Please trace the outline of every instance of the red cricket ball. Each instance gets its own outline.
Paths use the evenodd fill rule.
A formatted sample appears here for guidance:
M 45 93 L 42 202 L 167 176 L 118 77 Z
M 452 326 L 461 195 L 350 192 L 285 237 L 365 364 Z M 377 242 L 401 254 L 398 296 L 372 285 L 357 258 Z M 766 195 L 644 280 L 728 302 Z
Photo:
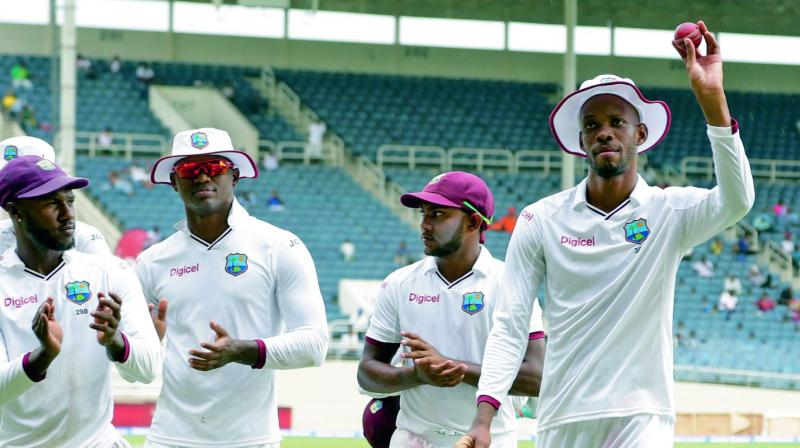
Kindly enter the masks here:
M 680 47 L 683 47 L 683 38 L 690 38 L 696 48 L 699 47 L 702 41 L 702 35 L 699 27 L 696 23 L 686 22 L 677 27 L 674 34 L 674 39 Z

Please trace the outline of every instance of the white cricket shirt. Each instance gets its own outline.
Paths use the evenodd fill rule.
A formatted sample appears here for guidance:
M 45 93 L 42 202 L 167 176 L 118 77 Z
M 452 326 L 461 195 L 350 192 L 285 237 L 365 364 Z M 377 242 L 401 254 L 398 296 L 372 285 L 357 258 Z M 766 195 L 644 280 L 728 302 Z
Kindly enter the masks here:
M 86 223 L 80 221 L 76 221 L 74 234 L 75 244 L 75 249 L 80 252 L 94 254 L 100 254 L 111 255 L 111 251 L 109 248 L 105 239 L 98 229 Z M 7 219 L 0 221 L 0 254 L 4 253 L 9 247 L 16 247 L 16 238 L 11 220 Z
M 387 277 L 381 288 L 367 334 L 368 342 L 398 343 L 402 340 L 401 331 L 414 332 L 438 350 L 444 357 L 481 364 L 485 346 L 492 323 L 492 318 L 501 289 L 501 280 L 504 269 L 503 262 L 493 258 L 487 248 L 483 247 L 471 271 L 451 283 L 440 274 L 434 257 L 427 257 L 418 262 L 395 271 Z M 423 385 L 401 391 L 401 404 L 396 426 L 419 435 L 461 435 L 469 431 L 475 412 L 475 386 L 462 383 L 452 389 Z M 491 427 L 492 434 L 504 434 L 515 431 L 517 425 L 509 397 L 499 402 L 509 404 L 501 407 Z M 525 326 L 524 340 L 528 341 L 528 334 L 543 331 L 540 311 L 536 310 Z M 509 370 L 514 378 L 521 365 L 521 361 Z
M 228 219 L 229 228 L 215 242 L 207 243 L 190 233 L 184 220 L 177 225 L 178 232 L 140 254 L 135 267 L 148 301 L 156 304 L 161 297 L 168 300 L 166 351 L 162 388 L 148 439 L 159 444 L 189 447 L 241 447 L 280 441 L 273 369 L 289 369 L 320 365 L 326 356 L 328 336 L 326 315 L 313 261 L 305 245 L 293 234 L 250 216 L 235 200 Z M 261 370 L 234 362 L 208 372 L 191 369 L 188 363 L 190 349 L 203 350 L 200 342 L 214 342 L 215 334 L 208 324 L 216 320 L 234 339 L 257 340 L 262 348 Z M 284 335 L 284 322 L 289 331 Z
M 162 351 L 139 284 L 133 271 L 123 260 L 111 256 L 89 255 L 72 250 L 64 252 L 62 264 L 45 276 L 27 269 L 12 248 L 3 253 L 0 263 L 0 370 L 0 447 L 65 447 L 73 448 L 107 446 L 121 437 L 112 426 L 113 404 L 110 389 L 110 364 L 114 364 L 121 377 L 128 381 L 150 383 L 162 366 Z M 48 297 L 55 298 L 55 317 L 64 331 L 61 352 L 49 367 L 43 380 L 33 381 L 24 370 L 28 354 L 41 345 L 31 328 L 35 312 Z M 101 292 L 114 292 L 122 298 L 120 330 L 127 341 L 126 356 L 122 362 L 111 362 L 106 354 L 106 349 L 98 344 L 96 331 L 89 326 L 93 319 L 90 314 L 98 307 L 97 295 Z
M 753 179 L 736 126 L 729 128 L 708 126 L 718 186 L 710 190 L 691 187 L 662 189 L 650 186 L 640 177 L 629 199 L 608 214 L 593 207 L 586 201 L 586 179 L 578 186 L 546 198 L 524 208 L 509 244 L 503 290 L 485 355 L 479 393 L 502 399 L 512 383 L 514 368 L 522 357 L 527 323 L 538 287 L 544 281 L 547 303 L 545 310 L 549 333 L 538 412 L 540 430 L 575 421 L 642 414 L 674 415 L 672 325 L 675 277 L 682 254 L 743 218 L 754 202 Z

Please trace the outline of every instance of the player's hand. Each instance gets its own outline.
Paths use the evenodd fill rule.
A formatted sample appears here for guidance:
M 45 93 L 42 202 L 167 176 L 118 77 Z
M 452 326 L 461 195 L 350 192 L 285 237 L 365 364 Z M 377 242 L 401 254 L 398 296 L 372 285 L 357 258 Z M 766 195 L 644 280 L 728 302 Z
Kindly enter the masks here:
M 470 429 L 467 434 L 459 442 L 467 442 L 471 444 L 463 446 L 473 448 L 489 448 L 491 444 L 491 440 L 490 431 L 491 423 L 496 411 L 492 406 L 487 403 L 479 403 L 476 414 Z
M 471 436 L 467 435 L 463 435 L 454 445 L 453 448 L 473 448 L 474 446 L 474 440 Z
M 211 321 L 210 326 L 217 336 L 214 343 L 204 342 L 199 345 L 208 351 L 194 350 L 190 350 L 189 353 L 192 357 L 188 361 L 190 366 L 196 370 L 207 371 L 219 368 L 231 362 L 237 361 L 241 349 L 239 341 L 231 337 L 224 328 L 215 321 Z
M 413 359 L 414 363 L 415 372 L 419 380 L 424 383 L 439 387 L 453 387 L 461 383 L 467 371 L 468 367 L 464 364 L 445 358 L 431 345 L 415 334 L 410 332 L 401 332 L 405 339 L 400 343 L 405 346 L 411 348 L 412 352 L 405 352 L 400 355 L 406 359 Z
M 707 54 L 702 56 L 687 37 L 683 41 L 683 45 L 679 45 L 673 41 L 673 45 L 681 56 L 686 66 L 692 90 L 695 95 L 709 125 L 721 127 L 731 126 L 731 119 L 724 93 L 723 84 L 723 66 L 719 44 L 714 36 L 707 28 L 703 21 L 698 21 L 697 24 L 706 43 Z
M 399 355 L 404 359 L 423 360 L 429 364 L 440 364 L 448 359 L 442 356 L 432 345 L 424 340 L 417 334 L 410 332 L 404 331 L 400 334 L 405 338 L 401 341 L 401 345 L 407 347 L 412 351 L 408 352 L 403 352 Z
M 55 306 L 53 297 L 48 297 L 45 301 L 39 308 L 34 316 L 32 323 L 32 329 L 41 344 L 42 354 L 47 358 L 51 360 L 58 356 L 60 352 L 63 339 L 63 332 L 61 327 L 55 318 Z
M 108 347 L 124 348 L 124 342 L 118 330 L 118 327 L 121 320 L 121 312 L 122 300 L 117 294 L 109 292 L 107 297 L 103 292 L 98 292 L 98 305 L 95 311 L 90 314 L 95 319 L 90 325 L 91 328 L 97 331 L 97 341 L 101 346 Z
M 695 93 L 718 92 L 722 91 L 723 87 L 723 78 L 722 61 L 720 47 L 715 37 L 707 28 L 703 21 L 698 21 L 697 24 L 706 43 L 706 55 L 702 55 L 694 46 L 689 38 L 683 38 L 683 45 L 679 45 L 673 40 L 673 46 L 680 55 L 686 66 L 692 88 Z
M 159 301 L 157 308 L 154 304 L 148 304 L 148 306 L 153 324 L 157 333 L 159 340 L 163 340 L 167 327 L 166 317 L 168 308 L 168 303 L 167 299 L 163 298 Z

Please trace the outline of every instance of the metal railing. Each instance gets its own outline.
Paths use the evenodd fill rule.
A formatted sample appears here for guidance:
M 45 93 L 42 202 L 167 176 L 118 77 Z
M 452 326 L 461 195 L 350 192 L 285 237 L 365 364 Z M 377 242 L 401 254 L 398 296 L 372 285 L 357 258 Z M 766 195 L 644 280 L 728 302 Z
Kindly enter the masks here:
M 515 151 L 499 148 L 472 148 L 456 147 L 447 149 L 437 146 L 385 144 L 378 147 L 376 159 L 378 166 L 382 169 L 389 165 L 398 165 L 412 169 L 422 166 L 435 167 L 442 171 L 460 168 L 472 169 L 477 171 L 488 170 L 497 170 L 515 173 L 522 171 L 530 171 L 541 172 L 546 175 L 561 168 L 561 152 L 544 150 L 523 150 Z M 585 164 L 577 164 L 575 173 L 579 175 L 586 170 Z
M 398 145 L 388 144 L 379 146 L 377 153 L 377 164 L 382 169 L 388 164 L 396 164 L 405 165 L 414 170 L 418 165 L 438 167 L 442 171 L 447 171 L 448 161 L 447 153 L 444 148 L 436 146 L 404 145 Z
M 760 159 L 749 159 L 752 174 L 755 179 L 761 179 L 773 182 L 784 180 L 800 180 L 800 161 L 794 160 Z M 714 173 L 713 159 L 709 157 L 690 156 L 682 159 L 681 164 L 681 174 L 685 176 L 693 175 L 705 177 L 709 181 L 713 179 Z
M 302 161 L 305 165 L 309 165 L 312 161 L 317 160 L 330 165 L 338 166 L 341 157 L 338 149 L 334 143 L 323 143 L 320 155 L 312 155 L 307 150 L 308 142 L 296 141 L 282 141 L 277 143 L 267 140 L 259 140 L 259 150 L 269 149 L 280 160 L 285 160 Z
M 485 169 L 498 170 L 509 172 L 516 172 L 516 165 L 513 152 L 507 149 L 489 148 L 472 148 L 454 147 L 447 150 L 449 169 L 464 168 L 470 168 L 480 172 Z
M 156 134 L 114 133 L 111 145 L 101 145 L 98 140 L 101 133 L 97 132 L 91 132 L 79 131 L 75 133 L 76 137 L 75 146 L 76 153 L 86 153 L 91 157 L 95 157 L 99 151 L 108 152 L 112 154 L 122 154 L 126 160 L 131 160 L 134 155 L 160 156 L 168 150 L 168 146 L 167 139 L 163 136 Z M 59 136 L 57 135 L 54 140 L 59 141 Z
M 703 379 L 709 375 L 722 377 L 735 378 L 734 382 L 738 384 L 752 386 L 763 386 L 764 380 L 775 380 L 795 383 L 796 387 L 800 387 L 800 374 L 792 374 L 734 369 L 720 368 L 689 365 L 674 365 L 674 371 L 676 379 L 683 381 L 708 382 Z

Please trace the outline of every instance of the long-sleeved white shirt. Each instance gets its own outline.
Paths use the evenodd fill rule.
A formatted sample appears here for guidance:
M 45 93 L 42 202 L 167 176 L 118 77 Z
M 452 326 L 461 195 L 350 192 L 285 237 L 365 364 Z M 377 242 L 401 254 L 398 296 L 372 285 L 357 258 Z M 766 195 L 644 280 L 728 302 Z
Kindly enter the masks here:
M 640 178 L 629 198 L 608 214 L 593 207 L 586 201 L 586 179 L 576 187 L 538 201 L 524 209 L 512 236 L 507 254 L 503 293 L 495 311 L 495 320 L 485 353 L 478 395 L 488 395 L 501 402 L 510 388 L 527 339 L 528 319 L 540 284 L 545 285 L 545 320 L 550 324 L 538 413 L 540 430 L 576 421 L 646 413 L 670 416 L 674 415 L 672 328 L 674 287 L 677 269 L 683 254 L 744 217 L 754 202 L 753 179 L 736 126 L 729 128 L 707 126 L 719 185 L 710 190 L 690 187 L 661 189 L 649 186 Z
M 112 256 L 89 255 L 75 251 L 65 251 L 62 263 L 48 275 L 42 275 L 26 268 L 12 247 L 4 252 L 0 261 L 0 383 L 0 446 L 11 447 L 73 448 L 107 446 L 120 438 L 112 426 L 113 404 L 110 389 L 110 364 L 114 364 L 121 377 L 128 381 L 149 383 L 162 367 L 162 352 L 139 283 L 132 269 L 124 261 Z M 25 368 L 29 354 L 41 345 L 31 327 L 37 310 L 48 297 L 54 298 L 55 316 L 63 331 L 62 351 L 50 365 L 44 378 L 32 378 Z M 93 319 L 90 314 L 98 307 L 97 294 L 101 292 L 118 294 L 122 299 L 120 330 L 126 341 L 125 355 L 117 362 L 110 361 L 104 348 L 98 344 L 96 331 L 89 326 Z
M 148 439 L 156 443 L 189 447 L 240 447 L 280 441 L 273 369 L 291 369 L 320 365 L 326 356 L 328 340 L 327 321 L 313 261 L 307 249 L 295 235 L 252 217 L 235 200 L 228 220 L 229 228 L 215 241 L 208 243 L 191 234 L 184 220 L 177 225 L 178 232 L 140 254 L 135 267 L 148 301 L 155 303 L 162 297 L 168 300 L 165 366 L 162 388 Z M 213 320 L 220 324 L 232 338 L 256 340 L 261 348 L 261 358 L 255 369 L 238 363 L 232 363 L 208 372 L 194 370 L 188 365 L 189 349 L 203 350 L 200 342 L 214 342 L 215 335 L 208 325 Z
M 92 254 L 97 254 L 110 255 L 111 251 L 109 248 L 105 239 L 98 229 L 82 221 L 76 221 L 74 237 L 75 239 L 75 249 L 80 252 Z M 0 220 L 0 254 L 4 253 L 9 247 L 16 247 L 16 238 L 11 219 Z

